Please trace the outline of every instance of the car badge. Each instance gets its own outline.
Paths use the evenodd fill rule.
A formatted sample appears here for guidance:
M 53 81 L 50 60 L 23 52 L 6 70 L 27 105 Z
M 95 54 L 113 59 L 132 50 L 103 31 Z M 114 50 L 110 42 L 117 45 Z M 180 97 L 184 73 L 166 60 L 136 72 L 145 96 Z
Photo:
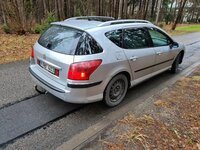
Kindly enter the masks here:
M 45 61 L 46 59 L 46 55 L 44 53 L 43 58 Z

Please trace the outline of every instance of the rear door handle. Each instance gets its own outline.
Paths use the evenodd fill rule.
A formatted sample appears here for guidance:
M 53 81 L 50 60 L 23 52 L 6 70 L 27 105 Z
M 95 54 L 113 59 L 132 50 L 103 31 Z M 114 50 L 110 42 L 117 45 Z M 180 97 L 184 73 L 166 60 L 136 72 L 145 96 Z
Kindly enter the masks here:
M 156 52 L 157 55 L 161 55 L 163 53 L 161 52 Z
M 139 58 L 137 56 L 133 56 L 131 57 L 130 58 L 131 61 L 135 61 Z

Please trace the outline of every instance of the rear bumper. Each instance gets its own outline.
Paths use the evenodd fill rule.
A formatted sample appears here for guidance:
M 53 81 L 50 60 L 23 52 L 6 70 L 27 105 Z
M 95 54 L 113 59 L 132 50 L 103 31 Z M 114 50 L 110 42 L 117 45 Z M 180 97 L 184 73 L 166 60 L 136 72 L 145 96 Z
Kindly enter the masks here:
M 35 73 L 33 71 L 30 67 L 29 70 L 29 71 L 34 78 L 35 78 L 40 82 L 46 86 L 50 88 L 55 91 L 59 92 L 60 93 L 65 93 L 65 91 L 56 87 L 53 85 L 47 82 L 41 78 Z
M 103 92 L 98 92 L 98 89 L 101 88 L 101 82 L 95 83 L 96 84 L 82 85 L 76 85 L 66 84 L 66 86 L 64 86 L 49 78 L 39 71 L 35 65 L 31 65 L 29 68 L 29 71 L 32 77 L 36 84 L 40 86 L 50 93 L 59 98 L 67 102 L 74 103 L 90 103 L 102 100 L 103 98 Z

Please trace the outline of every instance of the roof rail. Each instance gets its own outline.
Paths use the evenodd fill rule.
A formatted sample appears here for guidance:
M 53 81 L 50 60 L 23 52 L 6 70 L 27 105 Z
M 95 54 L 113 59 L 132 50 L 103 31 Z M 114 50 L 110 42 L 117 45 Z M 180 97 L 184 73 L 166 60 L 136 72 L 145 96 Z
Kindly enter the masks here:
M 108 21 L 97 26 L 99 26 L 100 27 L 112 25 L 122 24 L 133 23 L 146 23 L 153 24 L 151 22 L 144 20 L 129 19 L 124 19 L 126 20 L 116 20 Z
M 112 17 L 102 16 L 81 16 L 79 17 L 73 17 L 65 20 L 63 21 L 77 20 L 83 20 L 94 21 L 98 21 L 103 22 L 115 20 L 116 19 Z

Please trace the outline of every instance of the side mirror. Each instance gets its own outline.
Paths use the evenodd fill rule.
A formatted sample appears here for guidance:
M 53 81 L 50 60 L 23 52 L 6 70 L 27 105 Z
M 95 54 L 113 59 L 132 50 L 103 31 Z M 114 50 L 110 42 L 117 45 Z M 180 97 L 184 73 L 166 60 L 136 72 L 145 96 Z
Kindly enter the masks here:
M 179 46 L 180 45 L 176 42 L 172 42 L 170 45 L 171 50 L 173 48 L 178 48 Z

